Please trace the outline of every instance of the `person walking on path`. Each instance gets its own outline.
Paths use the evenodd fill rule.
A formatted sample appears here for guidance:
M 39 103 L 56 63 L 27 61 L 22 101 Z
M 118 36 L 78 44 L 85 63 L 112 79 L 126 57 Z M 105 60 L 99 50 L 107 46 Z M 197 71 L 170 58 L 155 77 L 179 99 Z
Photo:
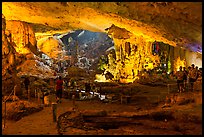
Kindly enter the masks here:
M 188 90 L 187 89 L 187 77 L 188 73 L 185 67 L 183 67 L 184 77 L 183 76 L 184 84 L 184 91 Z
M 178 91 L 180 94 L 183 90 L 184 74 L 183 70 L 182 72 L 182 67 L 181 65 L 178 72 L 177 70 L 176 76 L 177 80 Z
M 193 67 L 196 65 L 192 64 L 191 67 L 190 71 L 189 72 L 189 78 L 190 86 L 190 90 L 193 91 L 194 90 L 194 86 L 193 88 L 194 84 L 195 80 L 196 82 L 197 76 L 197 70 Z
M 29 87 L 30 83 L 29 77 L 25 77 L 24 81 L 24 85 L 26 90 L 27 96 L 28 94 L 28 99 L 30 99 Z
M 63 81 L 61 76 L 59 76 L 59 78 L 56 82 L 56 93 L 57 99 L 57 103 L 60 102 L 61 103 L 62 94 L 63 88 Z

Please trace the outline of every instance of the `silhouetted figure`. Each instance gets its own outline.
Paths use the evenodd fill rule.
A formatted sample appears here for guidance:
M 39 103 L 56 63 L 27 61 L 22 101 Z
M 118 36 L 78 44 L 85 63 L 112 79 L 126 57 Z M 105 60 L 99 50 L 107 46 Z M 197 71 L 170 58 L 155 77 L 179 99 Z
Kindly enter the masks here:
M 193 65 L 192 63 L 191 68 L 189 72 L 189 78 L 190 86 L 190 90 L 193 91 L 194 90 L 193 87 L 195 80 L 196 82 L 197 76 L 197 71 L 194 67 L 194 63 Z
M 187 83 L 187 77 L 188 73 L 185 67 L 183 67 L 184 77 L 183 76 L 184 84 L 184 90 L 186 90 L 187 86 L 186 87 Z
M 63 81 L 61 76 L 59 76 L 59 78 L 56 82 L 56 90 L 57 102 L 61 102 L 62 95 L 63 85 Z
M 89 94 L 91 90 L 91 87 L 90 82 L 86 82 L 85 85 L 85 90 L 86 94 Z
M 182 92 L 183 90 L 183 86 L 184 76 L 184 72 L 182 70 L 182 66 L 180 66 L 179 71 L 178 70 L 176 74 L 177 80 L 178 92 Z
M 27 92 L 27 94 L 30 94 L 28 92 L 28 91 L 30 83 L 30 81 L 28 77 L 25 77 L 24 81 L 24 85 Z M 29 96 L 29 95 L 28 95 L 28 96 Z

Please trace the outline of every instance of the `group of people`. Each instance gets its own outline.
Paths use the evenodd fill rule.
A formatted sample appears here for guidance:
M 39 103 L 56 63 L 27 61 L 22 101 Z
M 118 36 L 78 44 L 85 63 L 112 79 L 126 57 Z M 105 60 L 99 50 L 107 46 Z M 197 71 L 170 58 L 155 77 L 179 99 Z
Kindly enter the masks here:
M 57 104 L 58 102 L 61 103 L 62 96 L 63 94 L 63 90 L 64 90 L 68 91 L 68 87 L 71 91 L 72 89 L 72 97 L 73 101 L 75 99 L 77 87 L 78 87 L 76 81 L 73 79 L 66 78 L 64 79 L 63 80 L 62 76 L 58 76 L 58 79 L 56 81 L 56 92 Z M 84 88 L 85 86 L 85 93 L 87 97 L 89 95 L 91 91 L 96 92 L 96 87 L 93 83 L 93 86 L 90 82 L 89 80 L 89 82 L 85 82 Z
M 199 70 L 197 66 L 195 68 L 195 65 L 193 64 L 190 66 L 186 69 L 186 68 L 181 66 L 179 67 L 179 71 L 177 71 L 175 75 L 177 79 L 178 92 L 183 92 L 187 90 L 192 91 L 194 90 L 194 82 L 196 82 L 198 78 L 198 77 L 202 76 L 202 71 L 201 67 Z

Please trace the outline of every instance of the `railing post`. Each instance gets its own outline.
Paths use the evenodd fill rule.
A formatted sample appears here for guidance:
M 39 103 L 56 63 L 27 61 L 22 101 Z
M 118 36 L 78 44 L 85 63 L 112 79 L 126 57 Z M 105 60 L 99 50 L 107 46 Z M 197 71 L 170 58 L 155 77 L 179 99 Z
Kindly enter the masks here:
M 30 101 L 31 100 L 30 89 L 29 87 L 28 89 L 28 101 Z
M 41 99 L 41 95 L 40 90 L 37 91 L 38 99 L 38 103 L 41 104 L 40 97 Z
M 169 88 L 169 84 L 167 84 L 168 90 L 168 94 L 170 93 L 169 89 L 170 90 Z
M 4 121 L 4 127 L 5 129 L 6 121 L 6 99 L 4 103 L 5 103 L 5 108 Z
M 56 122 L 57 120 L 57 103 L 52 103 L 52 107 L 53 117 L 53 121 Z

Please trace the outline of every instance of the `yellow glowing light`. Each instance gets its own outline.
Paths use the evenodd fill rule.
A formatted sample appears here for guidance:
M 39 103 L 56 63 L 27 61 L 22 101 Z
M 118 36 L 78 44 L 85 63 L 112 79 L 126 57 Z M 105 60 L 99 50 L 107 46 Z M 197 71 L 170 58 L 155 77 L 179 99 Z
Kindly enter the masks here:
M 145 69 L 150 70 L 154 68 L 154 67 L 153 63 L 147 63 L 149 64 L 144 64 L 145 67 L 146 65 Z
M 172 62 L 168 61 L 168 73 L 172 72 L 171 71 L 171 63 Z
M 20 54 L 26 54 L 30 53 L 30 50 L 27 48 L 25 48 L 20 46 L 18 47 L 14 47 L 17 53 L 18 52 Z
M 139 77 L 134 77 L 136 78 L 128 79 L 120 79 L 120 83 L 132 83 L 137 79 L 139 79 Z
M 105 75 L 99 74 L 97 74 L 95 75 L 96 79 L 95 81 L 98 82 L 110 82 L 110 80 L 106 80 Z
M 179 71 L 179 67 L 182 66 L 182 67 L 186 67 L 186 60 L 185 59 L 183 60 L 180 59 L 180 57 L 178 57 L 175 62 L 174 64 L 175 68 L 174 66 L 174 71 Z

